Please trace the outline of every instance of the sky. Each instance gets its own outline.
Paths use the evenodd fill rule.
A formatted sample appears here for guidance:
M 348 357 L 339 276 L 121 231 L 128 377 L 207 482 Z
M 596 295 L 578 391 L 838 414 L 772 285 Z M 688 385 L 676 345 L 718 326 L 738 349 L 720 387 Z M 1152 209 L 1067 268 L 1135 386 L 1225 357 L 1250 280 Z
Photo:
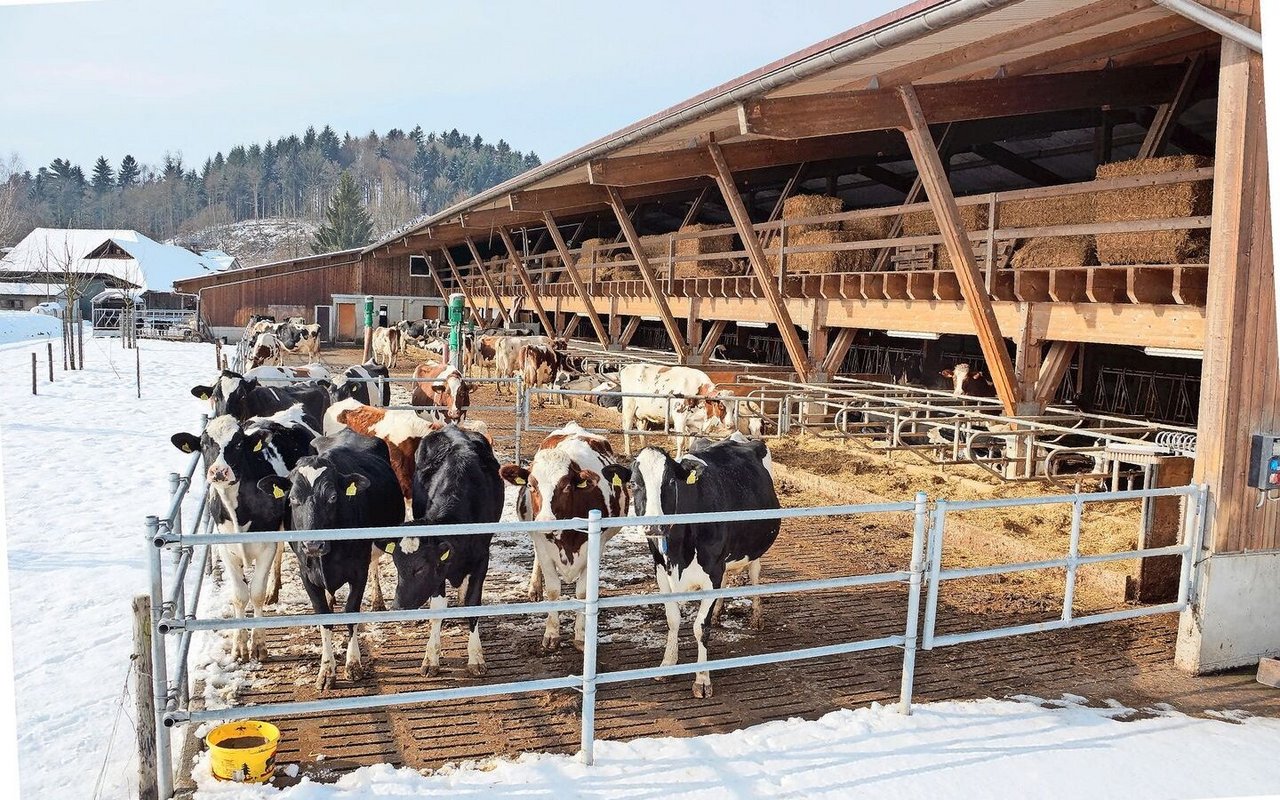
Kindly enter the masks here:
M 392 0 L 343 3 L 318 0 L 202 0 L 198 2 L 95 1 L 11 6 L 0 2 L 0 159 L 15 153 L 30 170 L 61 156 L 88 168 L 100 154 L 115 164 L 127 153 L 145 163 L 158 164 L 167 152 L 180 153 L 191 167 L 236 144 L 261 142 L 326 124 L 356 134 L 422 125 L 425 130 L 456 129 L 537 153 L 545 161 L 723 82 L 894 9 L 906 0 L 803 0 L 691 0 L 623 3 L 596 0 L 455 2 Z

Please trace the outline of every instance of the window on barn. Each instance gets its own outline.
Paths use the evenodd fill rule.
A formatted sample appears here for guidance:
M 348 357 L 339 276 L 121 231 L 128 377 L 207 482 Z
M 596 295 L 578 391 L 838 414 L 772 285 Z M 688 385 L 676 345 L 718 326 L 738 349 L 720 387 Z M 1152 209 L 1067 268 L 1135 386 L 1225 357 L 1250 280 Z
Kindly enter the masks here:
M 413 277 L 430 277 L 430 266 L 428 260 L 425 256 L 415 255 L 409 256 L 409 274 Z

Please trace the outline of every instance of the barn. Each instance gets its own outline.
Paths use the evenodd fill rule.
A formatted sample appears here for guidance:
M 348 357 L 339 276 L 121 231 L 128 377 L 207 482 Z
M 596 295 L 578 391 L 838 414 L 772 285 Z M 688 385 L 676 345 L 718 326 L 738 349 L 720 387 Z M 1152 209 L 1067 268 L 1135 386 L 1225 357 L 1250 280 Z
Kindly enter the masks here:
M 1032 456 L 1038 430 L 1056 436 L 1084 420 L 1148 437 L 1160 447 L 1126 456 L 1134 461 L 1181 458 L 1180 481 L 1208 487 L 1195 590 L 1178 628 L 1176 665 L 1196 675 L 1251 663 L 1280 649 L 1273 611 L 1280 570 L 1280 510 L 1273 490 L 1251 487 L 1251 449 L 1278 431 L 1280 386 L 1259 10 L 1252 0 L 921 0 L 673 106 L 362 248 L 179 281 L 178 290 L 199 295 L 207 322 L 231 330 L 256 313 L 302 313 L 338 340 L 358 337 L 357 299 L 372 294 L 393 320 L 435 315 L 443 297 L 461 291 L 476 324 L 529 327 L 575 339 L 575 348 L 595 353 L 644 351 L 670 363 L 719 367 L 730 347 L 750 361 L 732 368 L 824 401 L 876 393 L 888 406 L 926 402 L 891 395 L 897 379 L 963 363 L 989 375 L 994 397 L 975 407 L 944 406 L 954 427 L 972 412 L 1008 421 L 1013 438 L 1028 432 L 1030 448 L 1004 465 L 1015 479 L 1037 478 Z

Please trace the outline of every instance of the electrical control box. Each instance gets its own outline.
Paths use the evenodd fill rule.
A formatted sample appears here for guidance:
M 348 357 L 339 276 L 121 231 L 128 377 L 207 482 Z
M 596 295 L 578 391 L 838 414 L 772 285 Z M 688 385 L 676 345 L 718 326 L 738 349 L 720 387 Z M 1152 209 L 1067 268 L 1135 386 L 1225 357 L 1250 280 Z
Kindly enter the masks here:
M 1263 491 L 1280 490 L 1280 436 L 1272 434 L 1254 434 L 1251 441 L 1248 482 L 1249 486 Z

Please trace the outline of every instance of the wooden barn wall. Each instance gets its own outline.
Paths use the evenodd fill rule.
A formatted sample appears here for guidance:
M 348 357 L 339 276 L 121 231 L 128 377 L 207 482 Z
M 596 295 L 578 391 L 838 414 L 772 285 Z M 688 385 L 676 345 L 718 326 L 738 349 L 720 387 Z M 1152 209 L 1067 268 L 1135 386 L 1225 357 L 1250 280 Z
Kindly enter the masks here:
M 435 297 L 440 296 L 431 278 L 426 276 L 409 276 L 409 255 L 366 257 L 363 285 L 361 291 L 366 294 L 390 296 L 425 297 Z
M 1210 483 L 1213 500 L 1211 542 L 1216 553 L 1280 549 L 1280 503 L 1268 502 L 1256 508 L 1259 492 L 1246 485 L 1250 438 L 1254 432 L 1275 432 L 1280 425 L 1280 370 L 1277 363 L 1276 320 L 1261 56 L 1229 40 L 1224 41 L 1220 91 L 1206 329 L 1199 422 L 1197 480 Z
M 314 314 L 314 306 L 329 304 L 333 294 L 350 294 L 358 292 L 360 262 L 350 262 L 346 264 L 256 276 L 240 282 L 206 288 L 202 292 L 204 318 L 212 326 L 236 326 L 245 324 L 252 313 L 268 313 L 267 305 L 296 305 L 306 307 L 308 319 Z

